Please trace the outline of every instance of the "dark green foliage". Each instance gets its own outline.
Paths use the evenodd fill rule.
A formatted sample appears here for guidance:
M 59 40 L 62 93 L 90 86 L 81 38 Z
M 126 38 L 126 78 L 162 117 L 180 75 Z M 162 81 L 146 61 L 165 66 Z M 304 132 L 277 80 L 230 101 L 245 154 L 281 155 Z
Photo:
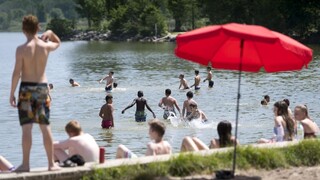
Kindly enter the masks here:
M 128 2 L 128 4 L 121 6 L 119 6 L 111 11 L 110 16 L 112 17 L 109 28 L 114 36 L 130 37 L 145 36 L 153 36 L 156 34 L 155 30 L 155 26 L 157 26 L 157 34 L 159 35 L 164 34 L 167 29 L 166 27 L 165 20 L 164 16 L 161 14 L 160 10 L 147 0 L 133 0 Z
M 46 29 L 50 29 L 56 33 L 59 37 L 63 39 L 71 35 L 73 31 L 73 25 L 72 21 L 64 19 L 52 19 L 49 24 L 48 24 Z

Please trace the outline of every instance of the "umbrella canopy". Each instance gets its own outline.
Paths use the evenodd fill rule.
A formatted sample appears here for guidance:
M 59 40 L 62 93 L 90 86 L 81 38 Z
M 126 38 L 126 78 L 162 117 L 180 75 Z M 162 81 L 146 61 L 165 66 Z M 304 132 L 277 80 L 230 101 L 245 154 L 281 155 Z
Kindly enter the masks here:
M 176 40 L 177 46 L 175 50 L 176 56 L 207 66 L 210 63 L 212 67 L 218 69 L 235 70 L 239 70 L 238 91 L 236 113 L 235 139 L 237 140 L 237 136 L 239 113 L 240 96 L 241 74 L 242 71 L 253 72 L 257 72 L 264 68 L 266 72 L 274 72 L 300 70 L 305 66 L 305 68 L 312 59 L 312 50 L 309 48 L 289 37 L 282 34 L 257 25 L 246 25 L 234 23 L 222 25 L 215 25 L 197 29 L 177 36 Z M 236 160 L 236 140 L 234 146 L 234 156 L 233 161 L 232 176 L 234 176 Z
M 254 25 L 248 25 L 233 23 L 230 24 L 209 26 L 184 33 L 176 37 L 177 46 L 174 53 L 179 57 L 207 66 L 211 62 L 212 67 L 217 69 L 236 70 L 240 70 L 240 54 L 242 51 L 242 71 L 253 72 L 258 72 L 262 68 L 264 68 L 266 72 L 274 72 L 285 71 L 300 70 L 310 62 L 312 58 L 312 50 L 295 40 L 287 36 L 260 26 Z M 242 40 L 244 42 L 243 49 L 240 46 Z

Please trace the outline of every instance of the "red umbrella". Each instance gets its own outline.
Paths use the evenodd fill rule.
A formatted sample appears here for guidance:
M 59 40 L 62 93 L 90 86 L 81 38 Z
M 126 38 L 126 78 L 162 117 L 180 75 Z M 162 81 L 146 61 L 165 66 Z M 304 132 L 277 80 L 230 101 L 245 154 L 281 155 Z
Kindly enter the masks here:
M 268 29 L 261 26 L 253 25 L 248 25 L 233 23 L 230 24 L 209 26 L 190 31 L 177 36 L 176 40 L 177 46 L 175 50 L 176 56 L 206 66 L 211 64 L 212 68 L 230 70 L 239 70 L 238 92 L 236 114 L 235 138 L 237 139 L 238 120 L 240 96 L 241 73 L 242 71 L 251 72 L 259 72 L 263 67 L 266 72 L 290 71 L 297 70 L 301 70 L 303 66 L 307 67 L 308 63 L 312 60 L 312 50 L 304 45 L 289 37 L 280 33 Z M 233 168 L 232 175 L 234 175 L 236 160 L 236 142 L 234 148 Z

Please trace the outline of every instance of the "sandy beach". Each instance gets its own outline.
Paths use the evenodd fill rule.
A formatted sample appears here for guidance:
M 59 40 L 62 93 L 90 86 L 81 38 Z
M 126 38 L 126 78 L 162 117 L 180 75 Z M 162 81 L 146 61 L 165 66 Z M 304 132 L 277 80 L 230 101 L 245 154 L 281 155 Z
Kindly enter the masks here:
M 234 179 L 237 180 L 284 180 L 288 179 L 297 180 L 316 180 L 320 179 L 320 166 L 317 166 L 313 167 L 294 167 L 286 169 L 282 169 L 268 170 L 270 171 L 264 170 L 260 170 L 252 169 L 245 171 L 236 171 L 236 175 Z M 211 180 L 216 179 L 214 174 L 212 175 L 199 175 L 184 177 L 159 178 L 159 179 L 164 180 Z

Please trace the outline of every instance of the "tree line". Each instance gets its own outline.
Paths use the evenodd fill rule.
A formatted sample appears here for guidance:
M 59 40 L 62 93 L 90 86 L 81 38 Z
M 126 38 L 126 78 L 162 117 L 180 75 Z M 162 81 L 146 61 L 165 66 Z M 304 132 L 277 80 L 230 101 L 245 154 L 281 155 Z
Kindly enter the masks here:
M 12 25 L 16 22 L 20 22 L 23 15 L 31 13 L 37 15 L 40 21 L 47 23 L 53 27 L 58 25 L 60 31 L 62 26 L 69 32 L 75 29 L 80 29 L 77 25 L 78 22 L 85 19 L 87 23 L 87 29 L 92 30 L 105 31 L 110 30 L 114 36 L 129 37 L 161 36 L 169 32 L 176 32 L 185 31 L 213 24 L 222 24 L 232 22 L 261 25 L 273 30 L 278 31 L 301 40 L 311 40 L 317 37 L 320 39 L 320 3 L 316 0 L 222 0 L 121 0 L 0 0 L 0 30 L 4 31 L 9 30 Z

